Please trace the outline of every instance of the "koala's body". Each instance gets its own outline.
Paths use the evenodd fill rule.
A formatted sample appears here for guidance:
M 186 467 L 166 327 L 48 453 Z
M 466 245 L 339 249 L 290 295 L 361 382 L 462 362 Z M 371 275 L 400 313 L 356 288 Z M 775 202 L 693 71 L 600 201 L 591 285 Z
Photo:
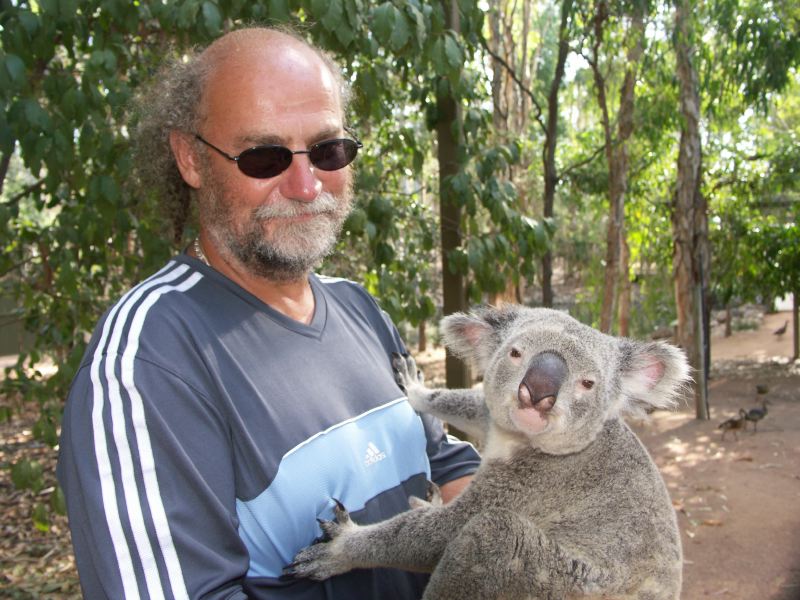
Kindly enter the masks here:
M 351 522 L 344 506 L 336 507 L 337 521 L 321 524 L 330 541 L 303 549 L 286 571 L 295 576 L 323 579 L 354 568 L 386 566 L 433 573 L 423 598 L 430 600 L 460 599 L 493 600 L 600 598 L 607 599 L 674 600 L 680 597 L 682 554 L 675 513 L 661 475 L 638 439 L 620 417 L 626 413 L 640 415 L 651 409 L 671 407 L 675 393 L 689 379 L 686 359 L 678 349 L 663 343 L 644 343 L 607 336 L 555 310 L 508 307 L 446 317 L 442 325 L 445 342 L 453 352 L 471 361 L 484 376 L 483 390 L 435 390 L 424 387 L 410 358 L 395 359 L 398 379 L 416 410 L 431 413 L 484 440 L 484 461 L 468 487 L 447 505 L 413 500 L 414 509 L 381 523 L 359 526 Z

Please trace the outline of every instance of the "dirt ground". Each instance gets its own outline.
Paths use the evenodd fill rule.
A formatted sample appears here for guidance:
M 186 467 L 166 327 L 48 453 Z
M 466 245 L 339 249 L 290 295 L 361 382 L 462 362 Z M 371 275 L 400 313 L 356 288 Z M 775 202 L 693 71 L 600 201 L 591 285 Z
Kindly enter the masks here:
M 662 472 L 676 508 L 683 539 L 685 561 L 683 595 L 684 599 L 719 598 L 730 600 L 800 600 L 800 364 L 788 364 L 792 353 L 791 318 L 789 312 L 766 315 L 760 329 L 735 333 L 731 338 L 712 338 L 712 378 L 709 383 L 710 421 L 697 421 L 694 406 L 684 406 L 675 413 L 658 413 L 650 423 L 634 426 Z M 726 433 L 724 442 L 718 424 L 740 411 L 758 406 L 765 399 L 769 401 L 767 416 L 757 425 L 757 432 Z M 779 338 L 773 334 L 789 318 L 788 332 Z M 767 394 L 757 394 L 756 384 L 768 386 Z
M 771 333 L 791 317 L 787 312 L 767 315 L 758 330 L 736 332 L 731 338 L 712 337 L 712 378 L 709 385 L 710 421 L 697 421 L 691 400 L 674 413 L 658 413 L 647 423 L 631 423 L 657 462 L 672 496 L 683 538 L 685 560 L 683 600 L 718 598 L 726 600 L 800 600 L 800 363 L 791 364 L 791 320 L 786 334 L 779 337 Z M 0 516 L 3 520 L 0 541 L 0 598 L 70 600 L 80 597 L 65 517 L 54 517 L 49 530 L 36 529 L 31 522 L 35 504 L 47 504 L 53 492 L 56 451 L 33 440 L 31 415 L 17 414 L 8 422 L 0 423 Z M 38 460 L 44 469 L 46 486 L 37 493 L 16 490 L 10 480 L 9 466 L 24 457 Z M 767 417 L 759 423 L 757 432 L 727 433 L 724 440 L 717 424 L 744 408 L 756 407 L 763 398 L 769 400 Z M 441 350 L 418 356 L 429 380 L 435 381 L 442 368 Z M 756 384 L 768 386 L 766 394 L 757 395 Z

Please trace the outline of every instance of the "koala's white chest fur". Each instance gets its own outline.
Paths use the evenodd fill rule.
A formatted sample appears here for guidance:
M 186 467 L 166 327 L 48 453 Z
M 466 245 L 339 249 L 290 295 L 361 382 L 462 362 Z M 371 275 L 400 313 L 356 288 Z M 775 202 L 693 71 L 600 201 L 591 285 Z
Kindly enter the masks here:
M 506 461 L 511 460 L 512 455 L 518 450 L 524 447 L 530 443 L 521 434 L 507 431 L 494 427 L 490 427 L 482 450 L 482 458 L 484 461 L 497 460 Z

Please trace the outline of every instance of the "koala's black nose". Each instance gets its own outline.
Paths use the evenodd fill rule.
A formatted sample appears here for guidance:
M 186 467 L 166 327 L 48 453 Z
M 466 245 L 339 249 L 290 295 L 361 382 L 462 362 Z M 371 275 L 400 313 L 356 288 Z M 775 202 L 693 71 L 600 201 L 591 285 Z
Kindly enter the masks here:
M 531 361 L 523 379 L 519 386 L 518 397 L 520 408 L 534 408 L 540 412 L 549 411 L 555 403 L 560 388 L 567 376 L 568 372 L 565 360 L 557 354 L 552 352 L 542 352 L 534 357 Z

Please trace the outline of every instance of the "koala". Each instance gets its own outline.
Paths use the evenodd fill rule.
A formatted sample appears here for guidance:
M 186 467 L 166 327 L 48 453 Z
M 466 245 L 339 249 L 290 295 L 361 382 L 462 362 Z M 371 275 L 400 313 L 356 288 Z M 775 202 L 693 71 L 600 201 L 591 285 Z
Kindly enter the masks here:
M 622 419 L 623 415 L 643 416 L 652 410 L 670 408 L 690 376 L 686 358 L 679 349 L 661 342 L 642 342 L 608 336 L 552 309 L 508 306 L 452 315 L 441 322 L 446 346 L 483 374 L 483 389 L 451 390 L 425 388 L 412 358 L 396 356 L 393 363 L 398 381 L 416 410 L 433 414 L 482 440 L 483 461 L 468 487 L 449 504 L 413 499 L 410 510 L 383 522 L 361 526 L 351 521 L 346 508 L 337 502 L 335 521 L 320 523 L 327 540 L 300 551 L 286 571 L 287 575 L 321 580 L 355 568 L 390 567 L 432 573 L 423 598 L 427 600 L 605 599 L 674 600 L 679 598 L 682 575 L 682 551 L 676 517 L 665 484 L 643 445 Z

